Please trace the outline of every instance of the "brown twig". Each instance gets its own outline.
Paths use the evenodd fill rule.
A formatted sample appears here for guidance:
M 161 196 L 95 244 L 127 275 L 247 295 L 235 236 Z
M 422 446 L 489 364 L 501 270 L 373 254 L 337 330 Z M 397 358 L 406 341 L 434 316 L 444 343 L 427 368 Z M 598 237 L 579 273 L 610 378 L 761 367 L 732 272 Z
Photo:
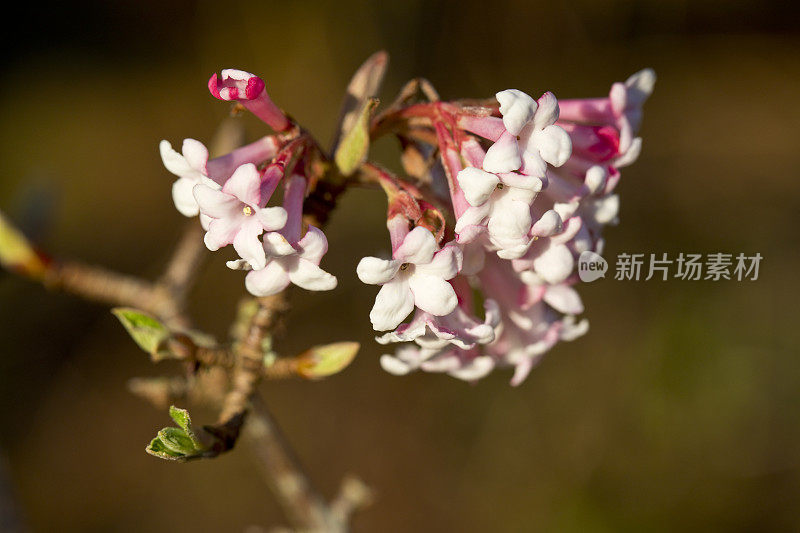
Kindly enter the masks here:
M 258 395 L 253 395 L 251 399 L 252 411 L 243 435 L 249 443 L 261 469 L 272 488 L 291 523 L 302 530 L 334 532 L 346 530 L 342 527 L 336 527 L 326 501 L 312 485 L 272 415 Z

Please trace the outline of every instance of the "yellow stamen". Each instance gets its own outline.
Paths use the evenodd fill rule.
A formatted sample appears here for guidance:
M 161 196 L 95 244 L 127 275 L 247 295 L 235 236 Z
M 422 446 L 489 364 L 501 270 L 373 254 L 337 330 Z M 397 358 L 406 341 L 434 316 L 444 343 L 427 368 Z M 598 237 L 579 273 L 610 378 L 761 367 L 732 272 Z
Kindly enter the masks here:
M 249 206 L 245 206 L 242 211 L 245 216 L 251 216 L 253 213 L 253 211 L 251 207 Z

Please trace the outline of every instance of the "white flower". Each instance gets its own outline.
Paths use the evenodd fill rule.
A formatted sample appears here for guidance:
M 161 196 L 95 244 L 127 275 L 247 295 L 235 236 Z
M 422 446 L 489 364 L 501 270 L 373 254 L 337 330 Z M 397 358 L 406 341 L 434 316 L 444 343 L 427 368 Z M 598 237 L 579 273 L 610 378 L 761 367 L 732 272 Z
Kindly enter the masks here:
M 571 141 L 569 135 L 560 127 L 555 124 L 559 115 L 558 103 L 553 93 L 547 92 L 537 102 L 520 90 L 512 89 L 499 92 L 496 96 L 499 103 L 504 125 L 506 130 L 488 150 L 483 165 L 484 170 L 495 173 L 504 173 L 518 170 L 524 174 L 544 178 L 548 163 L 554 166 L 559 166 L 565 163 L 571 154 Z
M 162 140 L 159 145 L 160 154 L 164 165 L 168 171 L 179 177 L 172 185 L 172 196 L 176 209 L 183 215 L 189 217 L 197 216 L 200 210 L 193 194 L 193 187 L 202 182 L 209 187 L 219 189 L 220 185 L 207 176 L 206 168 L 209 155 L 208 151 L 202 143 L 193 139 L 184 139 L 181 153 L 176 152 L 168 141 Z
M 457 304 L 457 297 L 453 287 L 446 281 L 455 277 L 461 268 L 462 256 L 460 249 L 452 244 L 444 246 L 440 251 L 432 233 L 424 227 L 416 227 L 405 236 L 395 251 L 391 260 L 386 260 L 374 257 L 366 257 L 361 260 L 357 268 L 358 277 L 364 283 L 382 285 L 370 315 L 373 328 L 379 332 L 395 328 L 416 307 L 433 315 L 442 316 L 452 312 Z
M 264 250 L 258 238 L 264 231 L 273 231 L 283 228 L 287 219 L 287 212 L 281 207 L 263 207 L 261 189 L 261 175 L 253 163 L 249 163 L 238 167 L 220 190 L 203 183 L 196 184 L 193 189 L 194 195 L 202 214 L 212 218 L 205 236 L 205 243 L 209 250 L 215 251 L 231 243 L 239 255 L 257 270 L 265 267 L 266 261 Z
M 251 294 L 261 297 L 281 292 L 291 283 L 307 290 L 319 291 L 335 289 L 338 280 L 318 266 L 328 247 L 327 239 L 321 230 L 313 226 L 309 226 L 305 236 L 294 245 L 290 244 L 282 234 L 275 232 L 266 233 L 264 237 L 263 248 L 267 258 L 265 268 L 249 272 L 245 279 L 245 286 Z M 239 260 L 227 263 L 230 268 L 247 268 Z
M 457 180 L 470 206 L 457 220 L 455 230 L 459 234 L 460 240 L 471 240 L 469 236 L 476 233 L 469 228 L 475 226 L 486 226 L 491 244 L 500 250 L 498 254 L 505 258 L 514 258 L 523 255 L 531 241 L 528 235 L 533 222 L 531 216 L 530 208 L 538 192 L 542 187 L 542 181 L 536 177 L 513 173 L 496 174 L 473 167 L 468 167 L 459 172 Z

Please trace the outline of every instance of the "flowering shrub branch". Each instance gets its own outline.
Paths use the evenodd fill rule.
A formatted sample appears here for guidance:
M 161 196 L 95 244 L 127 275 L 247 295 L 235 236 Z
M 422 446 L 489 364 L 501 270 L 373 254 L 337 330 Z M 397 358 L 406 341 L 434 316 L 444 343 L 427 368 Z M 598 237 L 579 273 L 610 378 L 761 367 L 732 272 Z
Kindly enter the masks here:
M 583 304 L 575 288 L 575 259 L 583 251 L 602 252 L 604 226 L 617 222 L 620 169 L 633 163 L 640 153 L 642 105 L 652 91 L 656 75 L 646 69 L 611 87 L 608 97 L 558 101 L 550 91 L 536 99 L 517 89 L 500 90 L 493 99 L 444 101 L 426 79 L 408 81 L 393 102 L 380 111 L 377 95 L 389 58 L 381 51 L 367 60 L 350 81 L 331 149 L 326 150 L 271 99 L 260 76 L 231 68 L 211 76 L 207 87 L 214 98 L 231 103 L 233 116 L 249 111 L 268 126 L 263 137 L 245 145 L 231 117 L 210 150 L 196 139 L 184 139 L 179 153 L 166 139 L 158 146 L 166 170 L 174 176 L 172 199 L 179 214 L 192 219 L 160 279 L 149 281 L 74 262 L 53 260 L 34 248 L 4 217 L 0 217 L 0 264 L 45 284 L 111 305 L 130 335 L 155 361 L 172 360 L 183 364 L 186 373 L 176 378 L 141 378 L 130 383 L 131 390 L 162 407 L 194 399 L 219 406 L 216 423 L 197 428 L 186 410 L 170 407 L 176 426 L 162 429 L 147 448 L 154 456 L 177 461 L 216 456 L 231 449 L 242 434 L 253 443 L 260 464 L 294 528 L 318 531 L 346 531 L 352 512 L 369 500 L 369 492 L 359 481 L 347 480 L 339 497 L 330 504 L 316 491 L 300 466 L 256 390 L 262 380 L 296 377 L 319 379 L 342 371 L 358 352 L 358 343 L 336 342 L 284 358 L 275 351 L 273 341 L 289 305 L 290 285 L 311 291 L 335 290 L 338 279 L 324 268 L 329 246 L 323 230 L 341 195 L 352 186 L 373 187 L 385 193 L 391 256 L 361 258 L 355 272 L 362 282 L 379 287 L 369 318 L 381 345 L 400 343 L 395 352 L 382 355 L 379 363 L 389 374 L 402 375 L 418 370 L 443 373 L 472 383 L 497 368 L 513 368 L 512 385 L 520 384 L 543 355 L 559 342 L 573 340 L 588 331 Z M 254 297 L 242 305 L 226 342 L 194 330 L 185 302 L 207 253 L 231 245 L 240 258 L 226 264 L 231 269 L 245 271 L 244 288 Z M 369 160 L 370 143 L 383 136 L 394 136 L 401 146 L 404 175 L 398 175 Z

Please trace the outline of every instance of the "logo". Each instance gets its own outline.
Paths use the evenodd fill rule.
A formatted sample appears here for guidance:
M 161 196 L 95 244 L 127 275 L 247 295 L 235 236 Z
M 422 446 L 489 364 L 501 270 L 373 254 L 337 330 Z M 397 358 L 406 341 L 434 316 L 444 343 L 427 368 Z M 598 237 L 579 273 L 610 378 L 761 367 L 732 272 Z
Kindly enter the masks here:
M 602 277 L 604 278 L 608 268 L 608 264 L 605 259 L 595 252 L 591 251 L 585 251 L 580 254 L 578 265 L 578 273 L 582 282 L 592 282 Z

